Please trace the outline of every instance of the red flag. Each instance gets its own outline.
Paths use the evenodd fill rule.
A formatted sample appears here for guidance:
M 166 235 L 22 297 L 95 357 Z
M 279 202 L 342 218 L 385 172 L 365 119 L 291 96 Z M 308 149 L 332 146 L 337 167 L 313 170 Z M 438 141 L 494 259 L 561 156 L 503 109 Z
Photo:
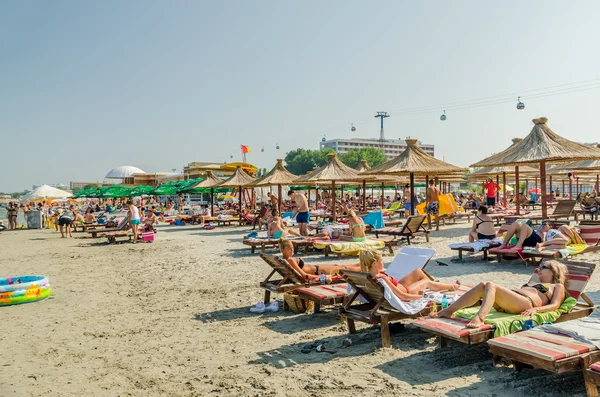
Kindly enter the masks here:
M 244 145 L 241 145 L 241 150 L 243 154 L 247 154 L 247 153 L 251 152 L 251 150 L 248 146 Z

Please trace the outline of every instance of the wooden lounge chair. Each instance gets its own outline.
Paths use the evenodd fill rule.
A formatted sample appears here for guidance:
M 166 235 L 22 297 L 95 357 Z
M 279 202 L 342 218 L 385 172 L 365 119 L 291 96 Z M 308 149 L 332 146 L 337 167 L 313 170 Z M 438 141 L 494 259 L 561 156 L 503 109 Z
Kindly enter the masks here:
M 218 226 L 226 226 L 224 225 L 230 226 L 235 223 L 237 223 L 241 226 L 242 222 L 241 218 L 237 217 L 233 217 L 231 218 L 226 218 L 220 219 L 218 218 L 215 220 Z
M 251 247 L 251 253 L 255 254 L 257 246 L 261 248 L 261 253 L 265 253 L 266 248 L 274 248 L 278 247 L 279 239 L 266 239 L 248 238 L 244 238 L 243 244 Z
M 562 373 L 574 371 L 582 371 L 584 379 L 587 395 L 591 397 L 598 397 L 597 386 L 600 382 L 600 365 L 595 361 L 600 360 L 600 351 L 594 344 L 562 334 L 546 332 L 535 328 L 530 330 L 493 339 L 487 342 L 496 364 L 501 356 L 512 360 L 515 370 L 520 371 L 526 366 L 543 369 L 555 373 Z
M 425 332 L 437 335 L 440 347 L 446 347 L 449 340 L 454 340 L 466 344 L 474 344 L 481 343 L 493 338 L 495 327 L 486 323 L 481 328 L 469 328 L 465 326 L 470 320 L 458 318 L 426 318 L 415 322 L 415 325 Z M 569 281 L 569 295 L 576 299 L 582 298 L 585 303 L 579 301 L 570 312 L 563 313 L 555 322 L 561 322 L 588 316 L 596 307 L 583 291 L 589 280 L 594 270 L 596 265 L 592 263 L 565 261 L 560 261 L 567 266 L 569 272 L 567 278 Z M 530 279 L 529 283 L 540 282 L 535 271 Z
M 339 272 L 355 291 L 351 297 L 339 311 L 340 316 L 346 321 L 350 334 L 356 333 L 355 320 L 371 324 L 380 324 L 381 330 L 382 344 L 385 348 L 391 346 L 389 327 L 389 322 L 393 321 L 417 318 L 428 313 L 431 308 L 427 307 L 421 312 L 413 315 L 403 313 L 391 306 L 384 296 L 385 289 L 370 273 L 358 272 L 344 270 Z M 435 251 L 429 248 L 422 248 L 404 247 L 396 256 L 386 272 L 400 279 L 415 269 L 420 268 L 424 271 Z M 359 296 L 367 302 L 356 305 L 352 305 L 357 299 L 361 300 Z M 430 279 L 434 278 L 428 275 Z
M 260 282 L 259 286 L 265 290 L 264 303 L 269 304 L 271 293 L 284 293 L 305 286 L 305 281 L 301 274 L 289 265 L 286 260 L 280 257 L 261 253 L 260 256 L 265 262 L 271 266 L 272 270 L 264 281 Z M 311 283 L 311 287 L 320 285 L 320 283 L 312 281 Z M 282 279 L 270 279 L 277 274 L 280 275 Z M 284 309 L 286 309 L 285 300 L 284 302 Z M 341 281 L 333 283 L 341 283 Z
M 389 235 L 397 237 L 405 237 L 409 246 L 410 244 L 410 239 L 415 237 L 415 233 L 424 233 L 427 242 L 429 242 L 429 231 L 425 228 L 423 224 L 426 219 L 426 215 L 417 215 L 413 216 L 409 216 L 406 221 L 404 225 L 400 228 L 390 228 L 386 227 L 379 229 L 373 231 L 378 239 L 380 235 Z
M 100 228 L 100 227 L 105 225 L 96 225 L 96 228 L 86 230 L 91 236 L 92 238 L 103 237 L 105 233 L 114 232 L 126 231 L 130 226 L 126 217 L 119 222 L 117 227 L 113 228 L 108 228 L 104 227 Z
M 576 203 L 576 200 L 560 200 L 554 209 L 553 213 L 548 215 L 547 218 L 555 220 L 560 219 L 567 219 L 574 214 L 575 207 Z M 528 215 L 528 218 L 534 221 L 541 221 L 545 219 L 540 215 L 536 216 Z M 575 218 L 577 221 L 577 217 L 575 214 Z

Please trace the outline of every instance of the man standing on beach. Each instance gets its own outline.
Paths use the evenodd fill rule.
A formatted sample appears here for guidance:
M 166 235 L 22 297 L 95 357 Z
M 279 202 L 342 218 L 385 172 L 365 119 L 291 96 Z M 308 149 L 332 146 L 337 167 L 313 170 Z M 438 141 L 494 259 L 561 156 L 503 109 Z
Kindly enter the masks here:
M 434 215 L 436 218 L 436 231 L 439 231 L 439 195 L 441 194 L 440 189 L 436 187 L 433 178 L 429 182 L 429 186 L 426 192 L 426 199 L 427 203 L 426 210 L 429 227 L 430 231 L 432 228 L 431 215 Z
M 293 214 L 296 216 L 296 220 L 298 224 L 300 233 L 303 237 L 308 235 L 308 224 L 310 220 L 310 216 L 307 199 L 304 195 L 298 194 L 292 190 L 288 191 L 288 195 L 296 204 L 296 209 Z
M 273 209 L 277 208 L 278 210 L 278 200 L 277 196 L 276 196 L 270 192 L 266 194 L 267 195 L 269 199 L 272 210 Z
M 493 182 L 492 178 L 487 178 L 487 182 L 484 186 L 487 192 L 486 197 L 486 203 L 488 207 L 495 207 L 496 201 L 496 193 L 498 189 L 498 185 L 497 184 Z

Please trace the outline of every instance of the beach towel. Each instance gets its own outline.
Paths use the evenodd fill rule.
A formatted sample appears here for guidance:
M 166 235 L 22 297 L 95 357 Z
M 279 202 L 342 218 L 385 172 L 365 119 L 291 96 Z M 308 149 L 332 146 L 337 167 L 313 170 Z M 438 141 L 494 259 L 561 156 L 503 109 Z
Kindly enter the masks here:
M 565 334 L 577 340 L 593 344 L 600 349 L 600 310 L 597 309 L 589 315 L 591 316 L 556 324 L 543 325 L 537 328 L 538 330 L 553 333 Z
M 449 248 L 453 249 L 462 248 L 472 248 L 473 252 L 477 253 L 490 246 L 492 240 L 478 240 L 480 241 L 471 242 L 455 243 L 449 244 Z
M 373 211 L 368 213 L 368 215 L 363 218 L 364 223 L 370 225 L 374 228 L 376 229 L 384 227 L 384 223 L 383 214 L 381 211 Z
M 546 254 L 550 254 L 559 253 L 562 259 L 575 255 L 582 253 L 588 246 L 587 244 L 568 244 L 565 248 L 561 249 L 545 249 L 541 250 L 541 251 L 534 247 L 523 247 L 523 253 L 530 253 L 534 254 L 537 253 Z
M 436 292 L 427 293 L 425 297 L 417 300 L 407 301 L 402 300 L 396 296 L 388 285 L 383 280 L 379 279 L 378 281 L 384 288 L 384 297 L 393 308 L 403 313 L 411 315 L 418 313 L 427 307 L 431 302 L 435 302 L 441 304 L 443 298 L 443 294 Z M 452 304 L 457 299 L 457 295 L 447 295 L 448 304 Z
M 570 311 L 577 303 L 576 298 L 568 297 L 556 311 L 539 313 L 534 314 L 532 317 L 523 317 L 517 314 L 512 314 L 499 312 L 492 308 L 484 320 L 484 324 L 495 326 L 494 337 L 504 336 L 522 330 L 522 322 L 532 318 L 536 325 L 540 325 L 546 322 L 554 322 L 559 318 L 561 314 Z M 472 320 L 478 312 L 479 307 L 471 307 L 456 311 L 454 316 L 461 319 Z
M 380 249 L 385 247 L 385 243 L 380 240 L 369 239 L 363 242 L 337 241 L 319 240 L 313 242 L 313 246 L 318 249 L 325 249 L 326 247 L 330 248 L 331 252 L 338 254 L 354 255 L 355 256 L 359 255 L 360 251 L 364 249 Z

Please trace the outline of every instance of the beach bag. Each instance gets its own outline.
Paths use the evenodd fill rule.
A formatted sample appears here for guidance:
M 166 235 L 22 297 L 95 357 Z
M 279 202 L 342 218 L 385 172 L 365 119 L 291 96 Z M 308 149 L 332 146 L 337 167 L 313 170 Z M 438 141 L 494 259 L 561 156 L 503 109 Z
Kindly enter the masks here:
M 185 221 L 184 223 L 181 219 L 178 219 L 175 221 L 175 225 L 179 226 L 183 226 L 185 225 Z
M 284 293 L 284 300 L 286 304 L 290 311 L 300 314 L 312 310 L 314 305 L 312 301 L 305 300 L 300 298 L 294 291 L 289 291 Z

